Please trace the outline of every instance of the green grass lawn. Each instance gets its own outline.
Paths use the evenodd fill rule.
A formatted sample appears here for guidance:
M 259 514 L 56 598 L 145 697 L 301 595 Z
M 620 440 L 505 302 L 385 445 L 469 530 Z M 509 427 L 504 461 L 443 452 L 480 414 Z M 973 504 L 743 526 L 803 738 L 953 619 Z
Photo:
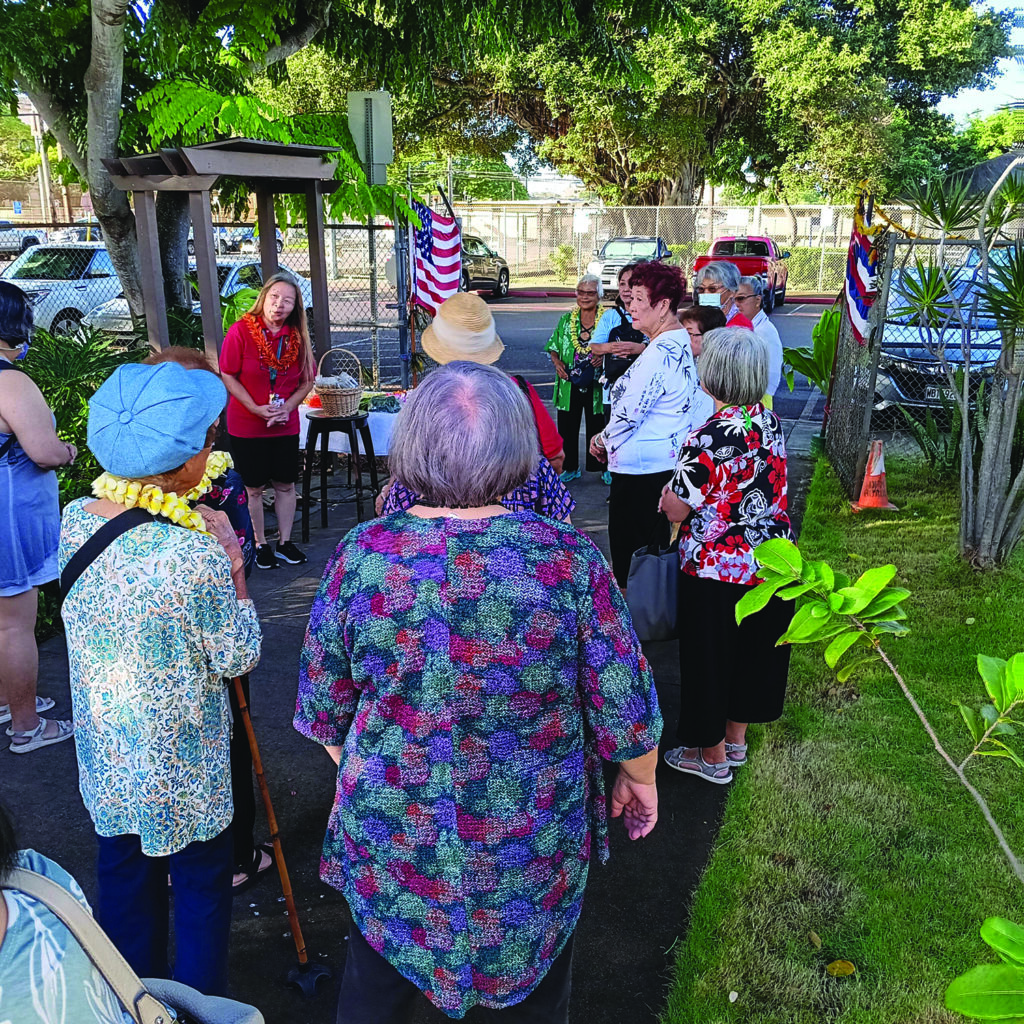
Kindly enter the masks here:
M 716 849 L 693 902 L 690 933 L 680 946 L 665 1023 L 820 1024 L 934 1024 L 964 1020 L 943 1008 L 943 990 L 955 974 L 995 958 L 977 932 L 986 915 L 1003 915 L 1024 924 L 1024 889 L 1013 877 L 973 800 L 945 767 L 893 680 L 881 668 L 855 674 L 845 686 L 838 684 L 816 647 L 794 649 L 786 712 L 780 722 L 751 728 L 751 762 L 737 772 Z M 1024 648 L 1024 556 L 998 574 L 978 575 L 956 559 L 957 483 L 935 480 L 918 463 L 887 461 L 889 494 L 901 511 L 852 514 L 828 463 L 819 460 L 808 499 L 801 546 L 804 556 L 824 560 L 854 578 L 869 567 L 892 562 L 899 570 L 894 584 L 908 587 L 909 635 L 885 645 L 952 756 L 961 760 L 971 747 L 954 699 L 978 707 L 985 693 L 974 663 L 978 651 L 1005 658 Z M 969 771 L 1018 854 L 1024 853 L 1024 776 L 1007 761 L 981 758 Z M 858 969 L 853 977 L 830 978 L 825 966 L 837 958 L 852 961 Z

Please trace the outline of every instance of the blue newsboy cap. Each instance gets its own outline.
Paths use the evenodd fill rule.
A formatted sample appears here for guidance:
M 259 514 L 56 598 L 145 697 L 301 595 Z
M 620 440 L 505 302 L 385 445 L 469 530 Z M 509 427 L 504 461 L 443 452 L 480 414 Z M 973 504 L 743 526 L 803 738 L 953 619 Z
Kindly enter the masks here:
M 155 365 L 128 364 L 118 367 L 89 400 L 88 445 L 102 467 L 114 475 L 136 478 L 169 472 L 180 467 L 203 448 L 208 429 L 221 413 L 226 403 L 227 391 L 216 374 L 200 369 L 187 369 L 179 364 L 169 362 Z

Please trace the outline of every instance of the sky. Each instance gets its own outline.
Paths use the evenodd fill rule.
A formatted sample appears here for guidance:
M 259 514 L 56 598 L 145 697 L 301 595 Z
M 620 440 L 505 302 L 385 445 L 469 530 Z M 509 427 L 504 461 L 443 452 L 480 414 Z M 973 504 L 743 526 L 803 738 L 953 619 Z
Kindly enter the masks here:
M 1011 44 L 1021 47 L 1021 55 L 1014 59 L 1006 59 L 999 62 L 999 75 L 994 88 L 986 90 L 964 90 L 954 97 L 944 99 L 936 106 L 941 113 L 952 115 L 961 125 L 975 115 L 986 116 L 993 113 L 1002 105 L 1013 100 L 1024 100 L 1024 0 L 1016 0 L 1016 3 L 984 3 L 979 6 L 1004 9 L 1008 6 L 1018 8 L 1017 26 L 1011 30 Z

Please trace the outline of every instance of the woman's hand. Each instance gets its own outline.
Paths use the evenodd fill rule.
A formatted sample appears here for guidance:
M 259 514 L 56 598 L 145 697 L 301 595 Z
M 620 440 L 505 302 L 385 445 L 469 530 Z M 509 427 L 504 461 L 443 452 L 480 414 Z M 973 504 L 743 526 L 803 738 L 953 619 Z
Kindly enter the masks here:
M 211 509 L 207 506 L 200 504 L 196 508 L 203 520 L 207 532 L 211 534 L 224 550 L 234 564 L 236 558 L 241 561 L 242 557 L 238 539 L 227 515 L 223 511 Z
M 392 482 L 390 479 L 385 482 L 375 500 L 375 515 L 379 517 L 382 513 L 383 508 L 392 487 Z
M 600 433 L 594 435 L 591 441 L 589 449 L 591 455 L 603 463 L 607 463 L 607 452 L 602 435 Z
M 658 511 L 666 515 L 669 521 L 675 523 L 683 523 L 691 513 L 691 506 L 679 498 L 671 488 L 671 484 L 666 484 L 662 492 L 658 507 Z
M 611 795 L 611 814 L 613 818 L 623 816 L 626 829 L 630 839 L 635 840 L 648 835 L 653 829 L 658 819 L 658 798 L 656 784 L 637 781 L 620 767 Z
M 641 343 L 622 341 L 611 342 L 609 346 L 612 355 L 623 357 L 638 355 L 644 351 L 646 346 Z
M 569 378 L 565 363 L 558 357 L 552 354 L 552 362 L 559 378 L 563 380 L 568 380 Z

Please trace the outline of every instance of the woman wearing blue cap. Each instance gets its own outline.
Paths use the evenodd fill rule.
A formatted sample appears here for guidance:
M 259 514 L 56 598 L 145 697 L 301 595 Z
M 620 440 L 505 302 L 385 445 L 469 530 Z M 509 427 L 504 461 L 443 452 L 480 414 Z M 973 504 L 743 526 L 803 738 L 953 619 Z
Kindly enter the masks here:
M 88 444 L 105 472 L 93 485 L 99 500 L 80 498 L 64 508 L 59 559 L 67 592 L 62 612 L 67 636 L 81 791 L 99 838 L 97 918 L 139 975 L 173 978 L 209 994 L 225 993 L 234 854 L 229 826 L 233 812 L 229 761 L 230 713 L 224 679 L 249 671 L 259 659 L 261 636 L 255 608 L 247 595 L 243 560 L 236 535 L 224 513 L 189 505 L 210 486 L 206 472 L 217 421 L 227 400 L 224 386 L 213 373 L 167 364 L 120 366 L 90 400 Z M 128 509 L 134 522 L 139 506 L 152 515 L 108 541 L 71 584 L 72 557 Z M 172 974 L 168 964 L 168 871 L 174 884 L 176 960 Z
M 59 439 L 54 428 L 54 418 L 37 386 L 26 374 L 15 371 L 13 365 L 28 353 L 33 323 L 32 312 L 23 292 L 12 284 L 0 281 L 0 501 L 6 511 L 0 519 L 0 725 L 11 738 L 10 752 L 22 754 L 69 739 L 73 735 L 72 722 L 44 719 L 38 713 L 54 706 L 53 699 L 37 697 L 38 653 L 34 635 L 39 587 L 56 579 L 60 515 L 57 478 L 53 468 L 70 464 L 77 454 L 74 446 Z

